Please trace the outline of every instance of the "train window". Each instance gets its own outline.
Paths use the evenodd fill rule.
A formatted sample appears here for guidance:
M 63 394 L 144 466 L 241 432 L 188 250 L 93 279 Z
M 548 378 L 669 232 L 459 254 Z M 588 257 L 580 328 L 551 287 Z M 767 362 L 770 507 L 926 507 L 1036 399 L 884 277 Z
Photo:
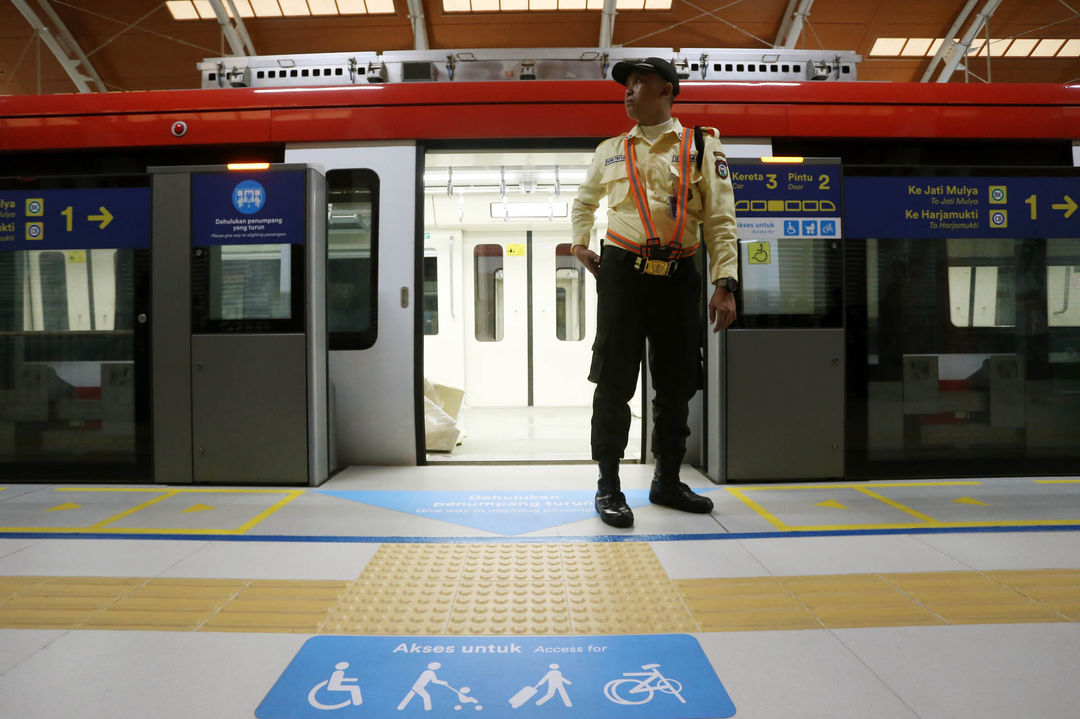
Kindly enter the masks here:
M 438 314 L 438 280 L 437 257 L 434 249 L 426 249 L 422 268 L 423 300 L 423 322 L 425 335 L 437 335 L 439 331 Z
M 568 242 L 555 246 L 556 338 L 561 341 L 582 341 L 585 336 L 585 268 L 571 256 L 571 246 Z
M 328 222 L 327 306 L 329 329 L 329 346 L 331 350 L 366 349 L 374 345 L 377 334 L 377 290 L 379 181 L 375 172 L 365 169 L 342 169 L 327 172 Z
M 1015 265 L 1016 241 L 1011 239 L 947 239 L 950 318 L 954 327 L 1015 327 L 1016 291 Z
M 1052 239 L 1048 241 L 1047 256 L 1047 311 L 1048 325 L 1052 327 L 1080 327 L 1080 239 Z M 1074 361 L 1080 361 L 1080 357 L 1074 348 Z
M 475 279 L 474 292 L 475 339 L 482 342 L 495 342 L 502 341 L 504 328 L 503 307 L 503 247 L 498 244 L 480 244 L 474 248 L 474 275 Z

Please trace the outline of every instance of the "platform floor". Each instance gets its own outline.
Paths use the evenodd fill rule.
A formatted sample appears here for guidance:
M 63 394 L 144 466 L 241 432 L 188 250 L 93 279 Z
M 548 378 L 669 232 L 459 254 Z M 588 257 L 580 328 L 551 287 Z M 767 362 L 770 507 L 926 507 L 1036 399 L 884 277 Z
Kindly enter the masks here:
M 633 530 L 615 530 L 600 523 L 591 509 L 593 466 L 558 465 L 349 468 L 318 489 L 0 484 L 0 717 L 260 717 L 644 717 L 1075 717 L 1080 701 L 1080 478 L 1045 478 L 716 486 L 687 466 L 683 479 L 717 504 L 713 515 L 688 515 L 648 504 L 649 466 L 623 466 L 624 487 L 637 518 Z

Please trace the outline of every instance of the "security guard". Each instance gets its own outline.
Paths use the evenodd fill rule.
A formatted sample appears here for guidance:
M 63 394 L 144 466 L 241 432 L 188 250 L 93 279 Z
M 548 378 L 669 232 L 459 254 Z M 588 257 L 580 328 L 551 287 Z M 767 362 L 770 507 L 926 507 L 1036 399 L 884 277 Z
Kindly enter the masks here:
M 618 62 L 612 69 L 613 78 L 625 86 L 626 114 L 638 124 L 625 134 L 604 141 L 597 150 L 572 207 L 573 254 L 598 280 L 598 319 L 589 380 L 595 383 L 592 423 L 592 456 L 601 470 L 594 506 L 604 523 L 622 528 L 633 526 L 633 515 L 620 488 L 618 466 L 626 445 L 631 416 L 628 404 L 635 392 L 645 338 L 649 339 L 649 360 L 655 391 L 652 443 L 656 466 L 649 497 L 651 502 L 694 513 L 711 513 L 713 503 L 679 481 L 679 468 L 685 452 L 689 400 L 702 385 L 700 342 L 700 276 L 691 258 L 699 248 L 699 226 L 703 231 L 714 292 L 709 303 L 709 319 L 715 333 L 735 321 L 734 293 L 738 288 L 734 202 L 726 158 L 716 130 L 706 127 L 695 143 L 694 130 L 683 127 L 670 113 L 679 88 L 678 74 L 669 62 L 655 57 L 635 62 Z M 588 248 L 595 212 L 605 194 L 608 198 L 608 229 L 600 256 Z

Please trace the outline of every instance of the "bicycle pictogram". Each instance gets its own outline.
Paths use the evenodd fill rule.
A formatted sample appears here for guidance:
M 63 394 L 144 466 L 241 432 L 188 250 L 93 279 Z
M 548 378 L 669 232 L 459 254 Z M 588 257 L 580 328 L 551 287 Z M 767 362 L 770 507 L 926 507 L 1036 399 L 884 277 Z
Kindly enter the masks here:
M 660 664 L 653 663 L 642 665 L 645 672 L 624 672 L 623 677 L 609 681 L 604 688 L 604 694 L 612 702 L 624 705 L 635 705 L 647 703 L 652 700 L 656 692 L 674 695 L 680 702 L 685 704 L 686 700 L 680 694 L 683 688 L 682 684 L 678 681 L 664 676 L 659 670 Z

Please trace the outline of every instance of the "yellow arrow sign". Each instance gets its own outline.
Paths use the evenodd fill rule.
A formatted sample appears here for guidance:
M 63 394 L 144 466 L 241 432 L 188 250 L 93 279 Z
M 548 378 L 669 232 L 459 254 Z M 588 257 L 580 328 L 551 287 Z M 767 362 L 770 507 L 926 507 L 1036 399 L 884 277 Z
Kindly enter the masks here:
M 50 509 L 44 511 L 46 512 L 59 511 L 64 511 L 68 510 L 81 508 L 81 506 L 75 503 L 67 502 L 69 503 L 64 503 Z
M 99 229 L 103 229 L 112 221 L 113 217 L 104 206 L 99 206 L 99 211 L 102 213 L 98 215 L 89 215 L 87 219 L 92 222 L 100 222 Z
M 841 509 L 845 510 L 848 508 L 835 500 L 828 500 L 814 504 L 819 507 L 828 508 Z
M 216 509 L 214 507 L 204 504 L 198 503 L 182 511 L 181 513 L 188 513 L 204 511 Z
M 1065 211 L 1064 218 L 1068 218 L 1078 209 L 1078 205 L 1070 196 L 1066 195 L 1064 197 L 1064 203 L 1053 204 L 1051 208 Z

